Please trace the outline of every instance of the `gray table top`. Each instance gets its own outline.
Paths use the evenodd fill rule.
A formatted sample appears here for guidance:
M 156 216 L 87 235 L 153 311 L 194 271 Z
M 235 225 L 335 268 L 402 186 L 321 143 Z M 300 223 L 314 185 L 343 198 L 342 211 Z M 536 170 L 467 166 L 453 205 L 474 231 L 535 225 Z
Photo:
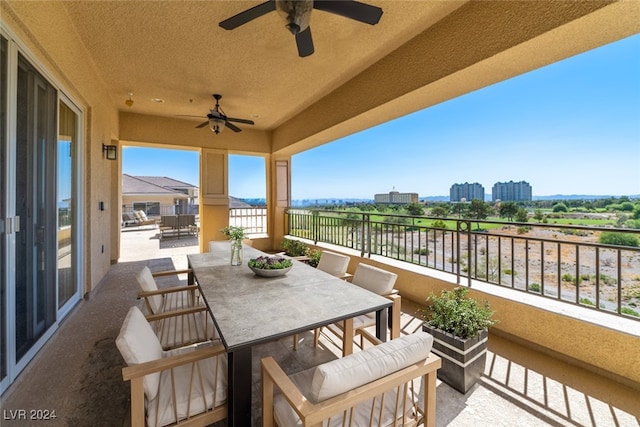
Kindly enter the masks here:
M 230 242 L 215 244 L 210 253 L 188 255 L 189 264 L 193 271 L 205 302 L 210 310 L 223 342 L 229 352 L 298 333 L 348 318 L 389 307 L 391 303 L 388 299 L 337 278 L 293 259 L 293 267 L 285 276 L 270 278 L 256 276 L 247 265 L 248 259 L 267 254 L 245 245 L 243 264 L 239 266 L 230 266 Z

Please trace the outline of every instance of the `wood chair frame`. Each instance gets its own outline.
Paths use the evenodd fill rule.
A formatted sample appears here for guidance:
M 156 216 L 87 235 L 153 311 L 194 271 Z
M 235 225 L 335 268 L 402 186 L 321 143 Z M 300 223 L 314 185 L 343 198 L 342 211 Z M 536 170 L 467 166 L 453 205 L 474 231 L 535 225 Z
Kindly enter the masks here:
M 206 341 L 205 337 L 214 336 L 215 332 L 212 325 L 205 321 L 201 330 L 198 330 L 198 323 L 195 318 L 196 313 L 204 313 L 208 309 L 200 303 L 198 289 L 193 283 L 188 285 L 163 288 L 151 291 L 138 291 L 138 298 L 144 299 L 146 309 L 149 314 L 145 316 L 156 332 L 165 350 L 195 343 L 201 341 Z M 192 269 L 185 269 L 152 273 L 153 278 L 182 274 L 192 274 Z M 158 313 L 154 312 L 150 302 L 150 296 L 163 296 L 163 305 Z M 178 317 L 194 316 L 193 321 L 183 320 L 182 325 L 187 324 L 188 329 L 174 327 L 178 324 Z M 186 338 L 201 336 L 203 339 Z M 204 318 L 209 314 L 203 314 Z M 168 337 L 172 334 L 172 340 Z
M 409 387 L 413 380 L 423 376 L 425 389 L 423 395 L 422 410 L 418 405 L 414 405 L 414 417 L 410 420 L 402 419 L 402 426 L 414 426 L 422 424 L 427 427 L 435 427 L 436 385 L 437 370 L 441 367 L 441 358 L 431 352 L 427 359 L 369 383 L 318 403 L 312 403 L 305 397 L 272 357 L 262 358 L 262 417 L 263 427 L 271 427 L 275 425 L 273 406 L 275 389 L 277 388 L 295 411 L 305 427 L 322 427 L 322 421 L 334 416 L 344 414 L 359 403 L 365 402 L 396 388 Z
M 143 381 L 144 376 L 168 370 L 172 370 L 171 374 L 173 377 L 173 368 L 193 363 L 195 370 L 195 365 L 198 361 L 225 354 L 225 348 L 221 343 L 210 346 L 199 348 L 191 352 L 177 355 L 132 366 L 122 368 L 123 381 L 131 381 L 131 427 L 146 427 L 145 412 L 145 401 Z M 227 407 L 226 403 L 212 409 L 172 424 L 183 426 L 206 426 L 227 417 Z M 201 374 L 192 376 L 191 381 L 202 381 Z M 175 409 L 175 400 L 176 390 L 173 389 L 173 400 Z

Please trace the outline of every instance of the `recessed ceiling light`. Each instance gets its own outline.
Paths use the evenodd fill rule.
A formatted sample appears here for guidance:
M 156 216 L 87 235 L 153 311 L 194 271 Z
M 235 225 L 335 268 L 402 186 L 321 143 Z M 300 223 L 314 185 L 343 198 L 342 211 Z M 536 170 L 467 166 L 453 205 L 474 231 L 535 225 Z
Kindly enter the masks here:
M 156 103 L 164 103 L 165 101 L 163 99 L 157 98 L 152 98 L 151 100 Z
M 252 114 L 251 117 L 255 118 L 259 118 L 260 116 L 257 114 Z

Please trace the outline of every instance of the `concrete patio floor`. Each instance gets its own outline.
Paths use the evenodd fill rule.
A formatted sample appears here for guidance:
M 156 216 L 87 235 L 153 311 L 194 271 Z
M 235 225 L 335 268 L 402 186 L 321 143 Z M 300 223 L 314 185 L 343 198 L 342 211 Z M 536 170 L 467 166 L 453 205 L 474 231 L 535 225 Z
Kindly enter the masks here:
M 75 310 L 63 321 L 55 334 L 2 397 L 2 426 L 42 425 L 42 421 L 10 420 L 9 411 L 36 409 L 55 410 L 57 418 L 46 424 L 58 426 L 125 426 L 129 424 L 129 384 L 122 381 L 121 369 L 124 364 L 113 342 L 129 307 L 140 302 L 136 298 L 137 286 L 133 275 L 145 264 L 155 271 L 186 268 L 186 254 L 199 252 L 198 239 L 193 237 L 159 239 L 158 229 L 142 229 L 123 231 L 121 256 L 89 299 L 79 303 Z M 484 378 L 464 396 L 438 380 L 436 426 L 640 426 L 640 391 L 520 345 L 492 333 L 490 340 Z M 292 338 L 286 338 L 254 349 L 254 394 L 253 425 L 260 425 L 260 391 L 259 361 L 262 356 L 272 355 L 289 373 L 333 359 L 339 351 L 330 333 L 323 334 L 319 348 L 313 349 L 310 332 L 302 335 L 298 351 L 292 351 Z M 402 306 L 402 333 L 412 333 L 421 328 L 421 321 L 413 315 L 420 306 L 405 300 Z M 162 285 L 176 284 L 169 279 Z

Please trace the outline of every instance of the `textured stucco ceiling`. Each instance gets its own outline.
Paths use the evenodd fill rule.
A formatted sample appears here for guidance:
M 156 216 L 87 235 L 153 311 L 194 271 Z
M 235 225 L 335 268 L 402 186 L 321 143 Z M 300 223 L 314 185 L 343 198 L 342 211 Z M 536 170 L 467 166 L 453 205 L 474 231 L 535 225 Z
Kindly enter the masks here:
M 551 0 L 493 1 L 366 0 L 384 10 L 381 21 L 375 27 L 314 9 L 311 20 L 315 53 L 305 58 L 298 57 L 294 39 L 277 13 L 272 12 L 229 32 L 219 27 L 219 22 L 260 3 L 256 1 L 160 1 L 156 0 L 108 1 L 97 0 L 30 2 L 6 0 L 1 5 L 11 11 L 40 44 L 52 51 L 51 60 L 65 69 L 74 57 L 56 44 L 55 40 L 63 37 L 69 46 L 84 46 L 92 64 L 86 64 L 88 79 L 97 72 L 112 105 L 119 109 L 119 140 L 139 143 L 188 145 L 288 155 L 299 152 L 596 47 L 640 32 L 640 1 L 598 1 Z M 207 129 L 194 129 L 205 119 L 180 117 L 186 115 L 205 117 L 214 104 L 212 93 L 222 94 L 221 106 L 228 116 L 255 120 L 255 126 L 240 125 L 245 131 L 239 134 L 226 131 L 215 138 Z M 133 106 L 124 105 L 130 91 L 133 95 Z
M 313 11 L 311 25 L 316 52 L 308 58 L 298 58 L 294 38 L 285 28 L 281 17 L 275 11 L 231 31 L 220 28 L 217 23 L 261 2 L 255 1 L 69 1 L 65 5 L 78 33 L 92 56 L 119 107 L 130 112 L 167 116 L 184 115 L 205 115 L 214 104 L 212 93 L 223 94 L 221 105 L 228 116 L 254 119 L 256 129 L 273 129 L 405 42 L 465 2 L 368 1 L 384 9 L 384 13 L 379 25 L 371 26 L 318 10 Z M 124 104 L 128 91 L 133 92 L 134 105 L 130 108 Z M 151 98 L 164 99 L 162 104 L 152 103 Z

